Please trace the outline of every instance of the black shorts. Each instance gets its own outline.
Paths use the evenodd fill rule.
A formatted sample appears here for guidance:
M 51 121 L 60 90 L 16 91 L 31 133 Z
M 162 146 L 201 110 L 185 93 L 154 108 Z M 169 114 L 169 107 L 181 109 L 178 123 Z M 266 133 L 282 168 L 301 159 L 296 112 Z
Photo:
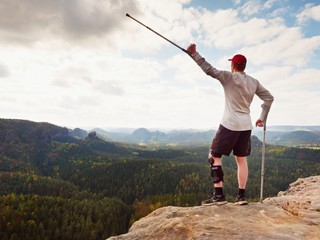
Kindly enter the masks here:
M 241 157 L 248 156 L 250 155 L 251 149 L 251 130 L 243 131 L 233 131 L 226 128 L 224 126 L 220 125 L 218 130 L 212 142 L 210 149 L 211 149 L 212 156 L 221 158 L 223 154 L 224 155 L 229 156 L 231 152 L 232 151 L 233 151 L 233 155 Z

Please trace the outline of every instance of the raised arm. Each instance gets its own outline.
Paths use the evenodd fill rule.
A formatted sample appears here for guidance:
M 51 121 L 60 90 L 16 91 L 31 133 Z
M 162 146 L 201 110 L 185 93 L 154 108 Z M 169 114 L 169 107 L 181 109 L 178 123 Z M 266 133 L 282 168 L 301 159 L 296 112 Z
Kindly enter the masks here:
M 194 44 L 190 44 L 187 49 L 187 50 L 192 58 L 206 74 L 212 77 L 217 79 L 223 84 L 226 78 L 227 80 L 228 76 L 229 74 L 230 76 L 230 72 L 226 71 L 222 71 L 215 68 L 209 63 L 205 60 L 205 58 L 200 55 L 196 50 L 196 45 Z

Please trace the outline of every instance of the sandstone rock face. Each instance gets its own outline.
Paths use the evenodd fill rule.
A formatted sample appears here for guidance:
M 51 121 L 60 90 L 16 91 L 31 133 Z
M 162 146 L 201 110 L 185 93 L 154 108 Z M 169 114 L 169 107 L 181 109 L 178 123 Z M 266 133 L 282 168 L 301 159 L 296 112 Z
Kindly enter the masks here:
M 287 191 L 279 193 L 277 197 L 265 199 L 263 203 L 251 203 L 245 206 L 240 206 L 230 203 L 220 206 L 173 207 L 171 206 L 158 209 L 147 216 L 134 223 L 127 234 L 112 237 L 108 240 L 162 240 L 167 239 L 180 240 L 243 239 L 307 239 L 320 239 L 320 176 L 308 177 L 310 178 L 299 179 L 290 185 Z
M 264 199 L 264 203 L 268 203 L 273 205 L 278 206 L 294 215 L 301 217 L 305 221 L 309 224 L 320 225 L 320 176 L 313 176 L 308 178 L 301 178 L 294 182 L 290 184 L 288 189 L 286 191 L 278 193 L 277 197 Z M 320 234 L 319 237 L 320 240 Z

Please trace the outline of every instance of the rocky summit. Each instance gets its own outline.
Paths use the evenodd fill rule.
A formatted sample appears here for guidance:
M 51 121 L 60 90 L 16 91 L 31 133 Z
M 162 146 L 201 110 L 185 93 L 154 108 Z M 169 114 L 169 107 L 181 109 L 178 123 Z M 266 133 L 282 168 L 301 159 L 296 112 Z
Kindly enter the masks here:
M 180 240 L 245 239 L 250 239 L 254 240 L 259 239 L 320 239 L 320 176 L 313 176 L 306 178 L 301 178 L 289 185 L 287 190 L 279 193 L 276 197 L 266 199 L 261 203 L 250 203 L 244 206 L 241 206 L 230 203 L 220 206 L 175 207 L 171 206 L 160 208 L 156 210 L 147 216 L 134 223 L 126 234 L 111 237 L 107 240 L 162 240 L 167 239 Z

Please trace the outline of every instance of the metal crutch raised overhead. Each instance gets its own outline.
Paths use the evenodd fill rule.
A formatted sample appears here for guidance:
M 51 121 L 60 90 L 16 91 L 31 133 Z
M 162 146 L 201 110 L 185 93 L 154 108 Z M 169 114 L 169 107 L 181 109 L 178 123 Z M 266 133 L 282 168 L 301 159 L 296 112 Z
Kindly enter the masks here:
M 149 30 L 153 32 L 167 41 L 173 45 L 189 55 L 190 57 L 190 53 L 185 49 L 181 47 L 167 38 L 162 35 L 149 27 L 144 24 L 133 17 L 127 13 L 126 12 L 126 16 L 132 19 L 138 23 L 145 27 Z

